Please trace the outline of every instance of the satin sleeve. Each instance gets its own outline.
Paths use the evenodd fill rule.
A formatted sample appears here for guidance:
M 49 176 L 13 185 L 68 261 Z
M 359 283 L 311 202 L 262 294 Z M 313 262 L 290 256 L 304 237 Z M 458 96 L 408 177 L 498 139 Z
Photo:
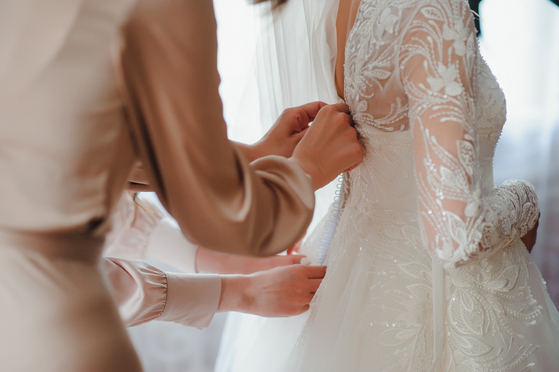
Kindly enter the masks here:
M 312 217 L 314 198 L 311 179 L 293 162 L 285 158 L 273 156 L 261 158 L 249 164 L 232 142 L 228 140 L 218 88 L 216 25 L 212 0 L 156 1 L 139 1 L 123 29 L 123 49 L 120 60 L 129 121 L 135 142 L 147 179 L 167 210 L 177 221 L 182 231 L 189 241 L 223 252 L 253 255 L 272 255 L 290 247 L 303 236 Z
M 207 327 L 218 308 L 221 291 L 221 278 L 216 275 L 186 274 L 165 272 L 138 259 L 154 258 L 189 273 L 195 273 L 195 259 L 198 246 L 187 241 L 178 228 L 171 223 L 157 206 L 145 200 L 135 203 L 130 193 L 124 193 L 112 217 L 112 232 L 107 236 L 104 254 L 103 268 L 110 283 L 124 323 L 128 326 L 138 325 L 153 320 L 163 320 L 200 328 Z
M 221 278 L 217 275 L 166 273 L 142 261 L 134 261 L 117 258 L 107 257 L 102 260 L 102 268 L 110 283 L 116 303 L 126 326 L 133 326 L 154 320 L 169 321 L 192 327 L 203 328 L 208 326 L 218 308 L 221 290 Z
M 423 236 L 426 245 L 431 254 L 440 260 L 445 267 L 454 267 L 471 260 L 479 260 L 501 248 L 524 234 L 535 225 L 539 214 L 539 207 L 534 187 L 526 181 L 511 180 L 496 188 L 487 195 L 482 194 L 478 131 L 476 119 L 476 64 L 478 56 L 473 18 L 467 3 L 454 0 L 442 0 L 430 3 L 420 3 L 415 16 L 404 33 L 399 55 L 399 67 L 401 80 L 409 99 L 409 114 L 413 140 L 416 177 Z

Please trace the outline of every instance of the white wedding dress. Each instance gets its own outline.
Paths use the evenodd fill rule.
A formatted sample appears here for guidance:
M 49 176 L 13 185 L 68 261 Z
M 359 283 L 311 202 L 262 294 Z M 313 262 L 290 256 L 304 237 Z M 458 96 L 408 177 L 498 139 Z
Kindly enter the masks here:
M 540 211 L 532 185 L 515 179 L 495 188 L 493 181 L 492 157 L 505 120 L 505 103 L 502 91 L 478 51 L 471 11 L 464 0 L 362 0 L 346 45 L 345 76 L 345 96 L 365 150 L 364 162 L 347 176 L 339 216 L 326 258 L 327 274 L 312 303 L 310 314 L 291 319 L 245 320 L 237 325 L 239 332 L 249 331 L 250 336 L 238 336 L 244 344 L 230 345 L 232 324 L 226 330 L 216 371 L 345 371 L 553 371 L 559 369 L 559 314 L 550 299 L 541 275 L 520 238 L 533 227 Z M 324 238 L 330 235 L 331 219 L 328 215 L 306 242 L 305 253 L 319 256 Z M 330 28 L 334 7 L 323 13 Z M 336 204 L 330 211 L 338 215 Z

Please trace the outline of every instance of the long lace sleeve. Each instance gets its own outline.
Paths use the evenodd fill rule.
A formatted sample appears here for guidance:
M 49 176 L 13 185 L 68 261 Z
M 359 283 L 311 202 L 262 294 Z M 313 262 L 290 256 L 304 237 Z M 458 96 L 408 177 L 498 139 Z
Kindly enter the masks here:
M 476 122 L 476 65 L 477 53 L 474 23 L 467 2 L 459 0 L 422 1 L 403 35 L 399 56 L 400 77 L 409 99 L 409 114 L 413 140 L 420 212 L 424 236 L 429 251 L 447 267 L 452 267 L 474 258 L 485 257 L 488 253 L 505 245 L 514 238 L 523 234 L 534 225 L 538 215 L 537 200 L 532 186 L 522 181 L 510 181 L 494 190 L 490 195 L 482 195 L 479 149 Z

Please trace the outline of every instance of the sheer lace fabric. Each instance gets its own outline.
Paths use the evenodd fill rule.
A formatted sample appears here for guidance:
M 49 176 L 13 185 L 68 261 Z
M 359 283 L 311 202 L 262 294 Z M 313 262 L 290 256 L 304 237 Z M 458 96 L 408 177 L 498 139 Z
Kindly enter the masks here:
M 525 215 L 512 208 L 513 216 L 527 218 L 526 224 L 533 226 L 538 214 L 537 201 L 534 191 L 524 182 L 510 182 L 503 186 L 510 188 L 512 193 L 528 195 L 511 203 L 504 202 L 494 194 L 482 195 L 483 178 L 480 149 L 486 147 L 485 155 L 492 155 L 497 141 L 480 142 L 478 138 L 478 128 L 483 120 L 482 114 L 486 108 L 476 98 L 476 91 L 488 91 L 485 78 L 480 88 L 476 83 L 476 70 L 486 68 L 477 51 L 471 12 L 464 2 L 459 6 L 450 2 L 419 2 L 405 1 L 378 2 L 364 1 L 348 42 L 346 69 L 346 97 L 365 137 L 370 137 L 369 129 L 391 132 L 406 131 L 412 136 L 421 216 L 425 241 L 429 250 L 445 264 L 456 265 L 509 241 L 517 235 L 517 229 L 510 229 L 522 220 L 510 222 L 503 232 L 499 228 L 498 216 L 508 215 L 509 207 L 526 209 Z M 495 124 L 500 130 L 504 122 L 504 114 L 486 127 Z M 503 98 L 496 105 L 504 108 Z
M 559 362 L 554 352 L 559 346 L 558 314 L 551 302 L 537 269 L 519 238 L 535 224 L 539 211 L 534 188 L 527 181 L 511 180 L 498 187 L 493 187 L 492 156 L 505 120 L 504 97 L 494 77 L 478 52 L 472 16 L 467 3 L 461 0 L 362 0 L 346 46 L 345 77 L 345 95 L 366 150 L 365 162 L 350 173 L 350 190 L 327 260 L 329 266 L 327 276 L 315 298 L 311 313 L 287 370 L 292 371 L 444 371 L 545 371 Z
M 539 211 L 533 186 L 517 179 L 494 187 L 492 157 L 505 120 L 505 98 L 495 78 L 479 53 L 468 4 L 462 0 L 362 0 L 346 45 L 345 72 L 345 97 L 363 141 L 366 156 L 362 164 L 350 173 L 347 197 L 327 257 L 328 272 L 312 304 L 310 313 L 299 317 L 301 323 L 309 316 L 289 357 L 272 346 L 293 342 L 293 330 L 296 320 L 273 319 L 252 321 L 255 337 L 241 338 L 245 354 L 228 365 L 218 362 L 218 371 L 477 371 L 549 371 L 559 364 L 559 315 L 551 301 L 538 270 L 519 238 L 535 224 Z M 310 257 L 321 248 L 321 238 L 330 227 L 320 223 L 302 249 Z M 323 32 L 332 35 L 333 23 Z M 289 52 L 306 55 L 301 49 Z M 252 324 L 245 318 L 243 328 Z M 308 101 L 317 98 L 309 93 Z

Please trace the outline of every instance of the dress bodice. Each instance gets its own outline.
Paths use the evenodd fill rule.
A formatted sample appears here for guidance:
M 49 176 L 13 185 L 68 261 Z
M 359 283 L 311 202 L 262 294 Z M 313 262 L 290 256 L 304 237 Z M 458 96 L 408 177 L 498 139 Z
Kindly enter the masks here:
M 369 199 L 388 208 L 415 215 L 431 252 L 447 265 L 470 259 L 470 255 L 480 255 L 504 241 L 502 234 L 494 228 L 500 210 L 504 212 L 507 206 L 499 205 L 494 196 L 492 160 L 497 142 L 505 120 L 505 105 L 504 96 L 488 66 L 479 54 L 471 14 L 466 2 L 459 0 L 448 1 L 434 0 L 363 0 L 360 4 L 353 27 L 348 36 L 345 61 L 345 96 L 358 130 L 362 137 L 366 155 L 363 164 L 350 174 L 352 193 L 357 199 L 367 195 Z M 370 208 L 376 204 L 358 202 L 359 206 L 366 205 Z
M 477 370 L 490 370 L 491 366 L 523 362 L 534 346 L 517 337 L 510 324 L 526 328 L 540 315 L 541 307 L 525 289 L 529 269 L 518 236 L 522 233 L 520 225 L 533 222 L 538 212 L 534 193 L 520 181 L 506 190 L 505 198 L 493 184 L 492 158 L 505 120 L 505 100 L 499 85 L 478 51 L 473 22 L 467 2 L 459 0 L 362 0 L 346 45 L 345 72 L 345 96 L 365 150 L 364 162 L 349 175 L 349 192 L 327 260 L 330 272 L 343 272 L 347 262 L 354 262 L 353 270 L 362 270 L 367 301 L 360 325 L 386 361 L 382 370 L 439 370 L 435 365 L 443 363 L 441 370 L 453 371 L 468 365 Z M 336 288 L 331 279 L 323 284 L 324 293 Z M 520 209 L 529 213 L 511 222 L 521 215 Z M 511 314 L 526 314 L 520 318 Z
M 327 215 L 303 244 L 302 252 L 319 263 L 326 253 L 327 274 L 314 298 L 304 328 L 286 363 L 274 344 L 291 345 L 297 318 L 266 320 L 264 328 L 258 319 L 256 339 L 234 343 L 246 347 L 235 360 L 233 370 L 392 372 L 521 371 L 545 371 L 556 362 L 557 329 L 554 325 L 557 313 L 546 316 L 545 292 L 536 268 L 518 237 L 523 221 L 530 221 L 536 208 L 533 191 L 519 181 L 506 187 L 493 185 L 491 160 L 505 117 L 504 95 L 477 50 L 473 20 L 465 0 L 361 0 L 355 23 L 346 43 L 345 74 L 345 97 L 366 151 L 363 163 L 352 171 Z M 272 97 L 279 101 L 303 91 L 306 100 L 326 99 L 309 90 L 314 79 L 331 82 L 330 91 L 335 97 L 334 68 L 325 68 L 335 59 L 337 0 L 289 1 L 279 13 L 271 13 L 263 24 L 273 29 L 258 55 L 277 56 L 277 61 L 296 61 L 285 74 L 260 74 L 262 80 L 280 80 Z M 477 256 L 480 226 L 495 227 L 494 223 L 508 231 L 494 235 L 485 229 L 487 250 L 493 254 Z M 496 195 L 502 191 L 510 192 L 506 198 L 512 203 L 501 205 Z M 446 256 L 441 237 L 456 243 Z M 515 206 L 526 205 L 525 215 Z M 468 203 L 479 195 L 479 204 Z M 322 84 L 321 94 L 329 89 Z M 444 271 L 439 262 L 448 264 Z M 452 252 L 469 252 L 462 256 Z M 494 220 L 490 210 L 499 216 Z
M 356 126 L 363 138 L 365 150 L 368 154 L 363 169 L 375 162 L 377 167 L 383 162 L 395 175 L 402 171 L 397 178 L 391 177 L 375 177 L 376 183 L 369 182 L 362 186 L 379 188 L 378 184 L 387 183 L 385 189 L 393 190 L 403 183 L 415 184 L 413 173 L 409 174 L 413 166 L 413 156 L 411 156 L 412 136 L 410 128 L 408 95 L 400 71 L 401 55 L 405 31 L 410 25 L 420 2 L 411 0 L 387 1 L 374 1 L 362 0 L 354 25 L 348 37 L 346 48 L 345 81 L 346 101 L 350 107 Z M 476 129 L 483 194 L 487 195 L 494 189 L 492 162 L 494 151 L 505 121 L 506 113 L 504 96 L 494 76 L 479 53 L 475 53 L 476 73 L 476 88 L 471 96 L 476 103 Z M 431 77 L 433 91 L 442 93 L 441 97 L 433 98 L 424 96 L 425 101 L 445 100 L 452 89 L 458 86 L 451 71 L 445 75 Z M 445 40 L 450 40 L 455 43 L 464 42 L 467 35 L 464 28 L 456 31 L 449 30 L 447 25 L 446 33 L 442 29 L 439 35 Z M 459 46 L 466 51 L 471 45 Z M 430 2 L 423 1 L 426 7 Z M 405 133 L 395 135 L 396 131 Z M 432 59 L 429 63 L 436 64 Z

